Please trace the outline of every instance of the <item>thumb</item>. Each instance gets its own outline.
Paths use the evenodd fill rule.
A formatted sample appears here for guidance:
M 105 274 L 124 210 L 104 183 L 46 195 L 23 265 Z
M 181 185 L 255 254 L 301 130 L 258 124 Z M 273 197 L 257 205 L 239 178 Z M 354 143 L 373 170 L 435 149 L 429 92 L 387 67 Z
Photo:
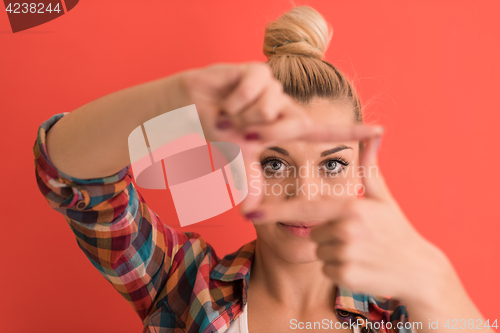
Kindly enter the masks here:
M 360 164 L 364 190 L 364 197 L 369 198 L 376 199 L 385 201 L 391 198 L 390 192 L 386 184 L 378 164 L 378 159 L 377 155 L 382 139 L 382 135 L 377 135 L 365 140 L 360 155 Z

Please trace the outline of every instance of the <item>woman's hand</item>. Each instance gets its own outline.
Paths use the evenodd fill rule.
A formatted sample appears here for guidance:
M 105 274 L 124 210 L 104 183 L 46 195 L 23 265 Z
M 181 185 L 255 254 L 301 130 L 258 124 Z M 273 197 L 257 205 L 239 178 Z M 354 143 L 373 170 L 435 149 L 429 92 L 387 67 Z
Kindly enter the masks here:
M 312 122 L 303 109 L 284 93 L 281 83 L 273 77 L 270 67 L 264 63 L 247 63 L 243 64 L 220 64 L 201 69 L 184 72 L 179 76 L 182 93 L 187 103 L 196 105 L 205 134 L 209 141 L 231 141 L 236 143 L 245 141 L 266 140 L 278 139 L 283 140 L 299 137 L 312 129 Z
M 360 166 L 365 168 L 364 187 L 364 197 L 359 199 L 346 200 L 341 203 L 342 209 L 330 214 L 330 221 L 311 230 L 311 238 L 318 244 L 317 255 L 324 263 L 324 272 L 336 282 L 354 290 L 371 294 L 390 295 L 403 299 L 425 297 L 427 302 L 439 292 L 451 271 L 451 266 L 442 252 L 418 233 L 404 214 L 388 189 L 377 162 L 376 151 L 379 140 L 372 140 L 362 153 Z

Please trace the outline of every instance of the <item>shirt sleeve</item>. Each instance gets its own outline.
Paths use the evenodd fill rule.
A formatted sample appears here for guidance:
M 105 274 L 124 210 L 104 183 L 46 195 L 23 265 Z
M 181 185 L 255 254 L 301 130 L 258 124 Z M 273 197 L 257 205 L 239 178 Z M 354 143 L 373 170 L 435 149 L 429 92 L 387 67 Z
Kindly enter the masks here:
M 181 266 L 186 251 L 193 251 L 201 255 L 207 252 L 207 244 L 195 233 L 181 233 L 165 225 L 154 211 L 150 209 L 132 182 L 130 165 L 108 177 L 84 180 L 71 177 L 56 169 L 49 158 L 46 147 L 46 133 L 56 122 L 68 113 L 61 113 L 53 116 L 40 125 L 33 149 L 35 160 L 35 172 L 38 187 L 52 209 L 62 214 L 75 236 L 79 247 L 94 266 L 133 307 L 143 321 L 154 311 L 161 294 L 165 294 L 166 282 L 176 269 Z

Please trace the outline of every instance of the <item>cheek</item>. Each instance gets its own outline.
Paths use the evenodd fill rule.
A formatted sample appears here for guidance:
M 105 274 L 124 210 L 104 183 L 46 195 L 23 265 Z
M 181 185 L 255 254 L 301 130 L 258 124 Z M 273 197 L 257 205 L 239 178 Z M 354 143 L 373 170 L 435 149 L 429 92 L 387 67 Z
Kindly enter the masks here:
M 276 231 L 277 227 L 275 223 L 272 223 L 268 224 L 260 224 L 254 225 L 258 239 L 269 246 L 271 244 L 275 243 L 277 239 L 277 235 Z
M 264 196 L 264 202 L 268 202 L 279 201 L 285 199 L 288 195 L 286 194 L 291 192 L 291 186 L 286 186 L 291 182 L 291 178 L 286 176 L 281 177 L 274 177 L 264 178 L 264 186 L 263 190 Z

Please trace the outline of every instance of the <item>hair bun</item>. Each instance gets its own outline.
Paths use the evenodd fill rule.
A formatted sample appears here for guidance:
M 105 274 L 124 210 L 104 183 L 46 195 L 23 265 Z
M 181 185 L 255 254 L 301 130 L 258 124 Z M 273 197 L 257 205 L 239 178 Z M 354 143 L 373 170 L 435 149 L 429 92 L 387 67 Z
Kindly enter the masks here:
M 290 55 L 312 57 L 322 60 L 327 49 L 332 35 L 332 31 L 322 15 L 312 8 L 308 6 L 301 6 L 293 8 L 274 21 L 269 22 L 265 30 L 265 34 L 263 52 L 268 59 L 274 56 L 288 56 Z

